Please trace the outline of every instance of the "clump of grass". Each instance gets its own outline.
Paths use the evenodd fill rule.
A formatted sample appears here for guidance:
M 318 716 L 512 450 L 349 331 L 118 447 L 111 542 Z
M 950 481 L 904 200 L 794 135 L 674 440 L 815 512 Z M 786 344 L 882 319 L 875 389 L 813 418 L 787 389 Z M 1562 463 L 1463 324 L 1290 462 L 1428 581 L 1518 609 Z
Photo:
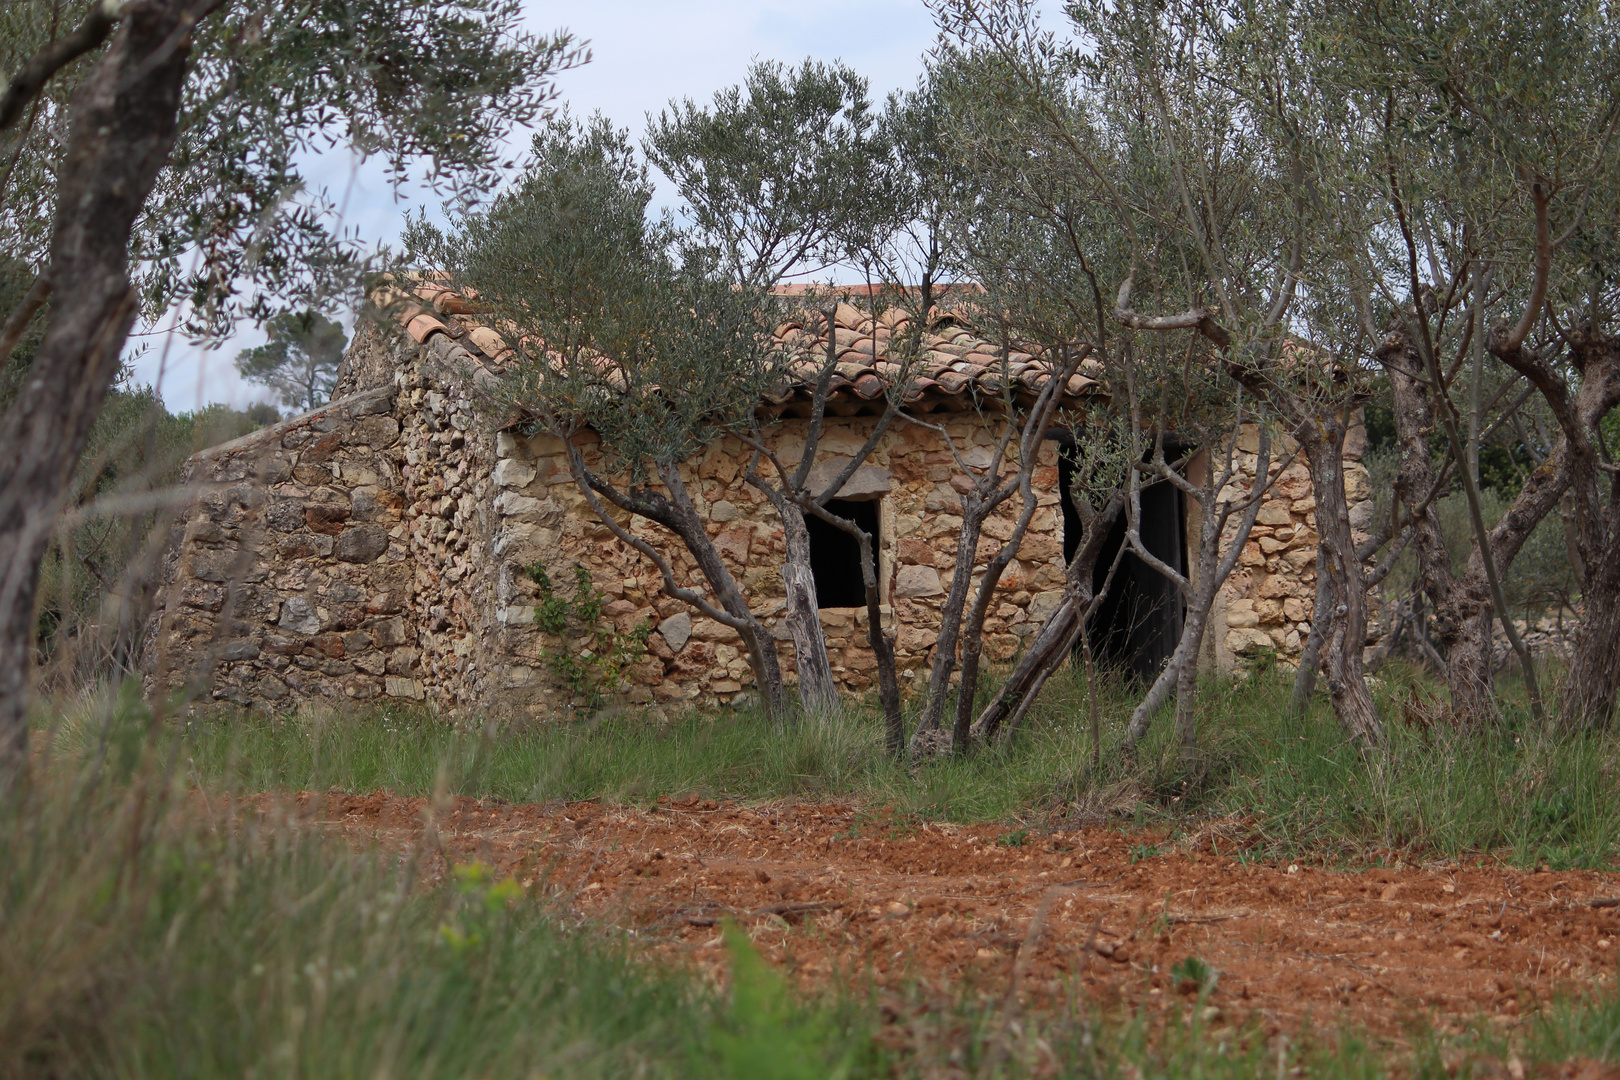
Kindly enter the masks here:
M 1055 729 L 1033 732 L 1008 755 L 984 755 L 913 770 L 884 754 L 880 722 L 853 709 L 835 718 L 778 728 L 753 713 L 691 711 L 665 723 L 624 714 L 577 722 L 466 729 L 448 723 L 428 712 L 390 709 L 342 713 L 309 711 L 285 716 L 244 715 L 194 720 L 180 740 L 185 762 L 199 781 L 247 790 L 390 790 L 401 795 L 428 795 L 440 784 L 451 793 L 518 801 L 601 799 L 637 804 L 686 790 L 747 801 L 786 798 L 850 798 L 891 805 L 901 812 L 957 820 L 992 820 L 1016 816 L 1050 796 L 1054 787 L 1053 759 L 1066 757 L 1079 736 Z
M 1243 820 L 1250 857 L 1353 861 L 1497 854 L 1521 865 L 1549 864 L 1557 868 L 1606 866 L 1620 850 L 1620 800 L 1613 798 L 1620 761 L 1620 736 L 1604 733 L 1555 740 L 1543 736 L 1511 709 L 1507 723 L 1480 733 L 1448 727 L 1435 703 L 1442 692 L 1414 671 L 1387 669 L 1377 694 L 1389 735 L 1384 752 L 1365 758 L 1348 744 L 1324 701 L 1301 718 L 1290 716 L 1287 673 L 1207 680 L 1200 690 L 1200 766 L 1186 775 L 1162 716 L 1129 769 L 1119 761 L 1117 744 L 1136 697 L 1112 678 L 1101 686 L 1104 718 L 1103 769 L 1090 773 L 1084 686 L 1078 677 L 1057 677 L 1012 744 L 911 768 L 884 755 L 879 717 L 854 707 L 835 718 L 776 727 L 754 713 L 693 710 L 664 722 L 625 712 L 572 723 L 448 723 L 430 712 L 405 708 L 216 716 L 189 722 L 178 745 L 196 782 L 252 791 L 334 788 L 425 795 L 435 790 L 518 802 L 593 799 L 639 804 L 686 790 L 748 802 L 783 798 L 850 799 L 925 818 L 1037 825 L 1063 819 L 1193 828 L 1211 816 Z

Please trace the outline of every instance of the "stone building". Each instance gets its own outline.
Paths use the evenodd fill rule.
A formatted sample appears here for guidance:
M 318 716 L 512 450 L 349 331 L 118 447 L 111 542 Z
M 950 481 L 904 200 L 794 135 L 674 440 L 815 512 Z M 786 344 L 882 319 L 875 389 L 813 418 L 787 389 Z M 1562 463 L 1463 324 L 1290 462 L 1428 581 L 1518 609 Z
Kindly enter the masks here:
M 557 715 L 568 699 L 543 656 L 561 646 L 536 623 L 535 565 L 562 584 L 582 565 L 607 599 L 604 616 L 626 630 L 644 622 L 654 629 L 626 671 L 620 692 L 629 703 L 728 702 L 747 692 L 751 672 L 735 633 L 662 595 L 656 570 L 597 521 L 572 482 L 558 442 L 527 435 L 488 408 L 485 391 L 500 374 L 503 343 L 454 295 L 420 284 L 397 320 L 360 326 L 329 405 L 193 456 L 186 473 L 200 494 L 176 523 L 146 650 L 150 687 L 198 682 L 215 700 L 276 708 L 304 700 L 423 699 L 452 710 Z M 955 556 L 961 477 L 937 429 L 901 421 L 840 493 L 841 509 L 877 531 L 885 615 L 895 620 L 902 685 L 925 674 Z M 1217 601 L 1204 661 L 1226 670 L 1256 652 L 1296 656 L 1311 615 L 1316 537 L 1309 476 L 1297 458 L 1272 464 L 1279 476 L 1237 568 Z M 1043 446 L 1035 479 L 1040 505 L 985 626 L 989 660 L 1009 662 L 1057 601 L 1079 526 L 1066 501 L 1061 436 Z M 737 441 L 726 439 L 687 464 L 685 476 L 725 560 L 770 626 L 781 612 L 782 531 L 773 511 L 739 476 L 747 457 Z M 947 430 L 971 461 L 988 458 L 992 422 L 971 406 L 976 394 L 1001 391 L 997 351 L 967 326 L 946 315 L 928 329 L 929 356 L 906 412 Z M 862 443 L 883 406 L 886 342 L 904 326 L 898 311 L 874 320 L 845 304 L 836 317 L 839 359 L 823 444 L 829 470 Z M 1130 557 L 1096 634 L 1105 657 L 1148 674 L 1164 661 L 1180 632 L 1180 602 L 1158 575 Z M 875 663 L 865 643 L 865 612 L 845 535 L 812 523 L 814 565 L 834 675 L 852 693 L 870 687 Z M 1145 492 L 1143 538 L 1162 559 L 1185 568 L 1198 523 L 1174 488 L 1160 484 Z M 777 421 L 767 428 L 788 461 L 802 444 L 808 387 L 799 384 L 759 406 Z M 1025 400 L 1049 374 L 1039 357 L 1013 353 L 1008 370 Z M 679 541 L 640 520 L 633 527 L 669 554 L 679 573 L 694 569 Z M 1352 460 L 1345 470 L 1360 526 L 1372 514 L 1365 469 Z M 1011 532 L 1017 508 L 1010 504 L 984 528 L 990 552 Z M 1079 374 L 1064 389 L 1064 405 L 1080 409 L 1099 388 Z M 816 338 L 816 321 L 789 320 L 777 335 L 801 346 Z M 1253 472 L 1256 433 L 1245 430 L 1236 449 Z M 777 636 L 791 680 L 792 647 L 784 629 Z

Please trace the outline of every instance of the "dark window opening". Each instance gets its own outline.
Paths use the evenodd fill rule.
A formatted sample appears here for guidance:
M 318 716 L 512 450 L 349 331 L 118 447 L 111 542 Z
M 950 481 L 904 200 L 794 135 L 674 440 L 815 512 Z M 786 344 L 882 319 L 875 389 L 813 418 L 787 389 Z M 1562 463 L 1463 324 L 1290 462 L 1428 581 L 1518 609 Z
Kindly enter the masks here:
M 820 608 L 864 607 L 866 600 L 859 545 L 855 537 L 835 526 L 811 515 L 805 515 L 810 544 L 811 566 Z M 872 537 L 872 551 L 875 558 L 881 549 L 878 500 L 835 500 L 826 505 L 830 513 L 853 522 Z
M 1088 630 L 1094 656 L 1100 665 L 1112 667 L 1131 679 L 1149 683 L 1156 678 L 1173 653 L 1182 633 L 1185 601 L 1173 583 L 1134 554 L 1126 552 L 1107 595 L 1093 615 Z M 1185 504 L 1182 492 L 1169 483 L 1161 481 L 1142 488 L 1140 535 L 1146 550 L 1184 575 L 1187 571 Z M 1059 477 L 1063 523 L 1063 544 L 1066 560 L 1072 560 L 1081 543 L 1083 531 L 1069 492 L 1075 469 L 1068 453 L 1060 455 Z M 1093 573 L 1093 587 L 1101 590 L 1116 556 L 1125 544 L 1126 523 L 1123 514 L 1110 530 Z

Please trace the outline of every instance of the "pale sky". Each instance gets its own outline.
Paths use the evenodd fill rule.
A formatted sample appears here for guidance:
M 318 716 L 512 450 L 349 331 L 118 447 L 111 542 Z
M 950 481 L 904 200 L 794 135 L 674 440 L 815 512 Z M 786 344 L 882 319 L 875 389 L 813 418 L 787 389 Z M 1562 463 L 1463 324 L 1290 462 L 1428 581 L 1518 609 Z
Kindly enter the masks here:
M 647 113 L 660 111 L 671 98 L 691 97 L 705 103 L 717 90 L 740 82 L 752 60 L 840 59 L 870 79 L 873 101 L 881 101 L 891 90 L 914 85 L 922 71 L 922 57 L 936 38 L 932 18 L 922 0 L 686 0 L 599 0 L 590 4 L 527 0 L 527 19 L 537 31 L 566 27 L 590 44 L 594 57 L 587 66 L 560 76 L 558 86 L 573 113 L 584 116 L 598 109 L 639 140 Z M 168 342 L 160 332 L 146 334 L 147 352 L 133 360 L 136 382 L 156 384 L 171 411 L 191 410 L 215 400 L 239 406 L 268 397 L 262 389 L 239 379 L 232 363 L 237 351 L 263 339 L 249 330 L 216 352 L 197 349 L 180 337 Z M 334 202 L 346 205 L 345 220 L 373 244 L 396 240 L 407 210 L 438 206 L 431 194 L 409 191 L 398 201 L 375 167 L 354 168 L 347 156 L 313 163 L 308 179 L 327 185 Z M 514 140 L 521 146 L 528 138 L 519 132 Z

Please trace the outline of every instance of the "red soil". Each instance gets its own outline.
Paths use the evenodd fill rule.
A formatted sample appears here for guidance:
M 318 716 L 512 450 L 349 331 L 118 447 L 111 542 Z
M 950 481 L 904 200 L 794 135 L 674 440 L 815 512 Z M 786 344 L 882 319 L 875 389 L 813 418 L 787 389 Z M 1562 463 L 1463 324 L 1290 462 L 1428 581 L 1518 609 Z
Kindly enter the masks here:
M 1581 991 L 1611 980 L 1620 946 L 1620 908 L 1591 905 L 1620 893 L 1620 875 L 1587 871 L 1537 872 L 1451 863 L 1342 873 L 1304 865 L 1244 864 L 1216 825 L 1152 855 L 1143 849 L 1163 840 L 1099 827 L 1030 834 L 1021 846 L 1008 845 L 1005 827 L 895 822 L 843 804 L 748 807 L 688 799 L 647 811 L 587 803 L 519 807 L 460 799 L 430 815 L 424 800 L 377 795 L 299 796 L 300 808 L 364 843 L 421 844 L 430 817 L 443 855 L 452 863 L 480 860 L 562 900 L 579 913 L 627 928 L 654 949 L 717 972 L 725 962 L 719 921 L 737 918 L 763 954 L 809 985 L 840 974 L 870 974 L 881 987 L 914 979 L 943 992 L 965 980 L 999 996 L 1019 966 L 1019 990 L 1038 998 L 1063 994 L 1076 981 L 1094 1001 L 1127 1005 L 1185 1002 L 1192 989 L 1169 972 L 1192 955 L 1220 972 L 1208 1019 L 1237 1022 L 1256 1015 L 1269 1030 L 1356 1023 L 1376 1034 L 1397 1035 L 1417 1018 L 1446 1027 L 1482 1016 L 1510 1025 L 1556 991 Z

